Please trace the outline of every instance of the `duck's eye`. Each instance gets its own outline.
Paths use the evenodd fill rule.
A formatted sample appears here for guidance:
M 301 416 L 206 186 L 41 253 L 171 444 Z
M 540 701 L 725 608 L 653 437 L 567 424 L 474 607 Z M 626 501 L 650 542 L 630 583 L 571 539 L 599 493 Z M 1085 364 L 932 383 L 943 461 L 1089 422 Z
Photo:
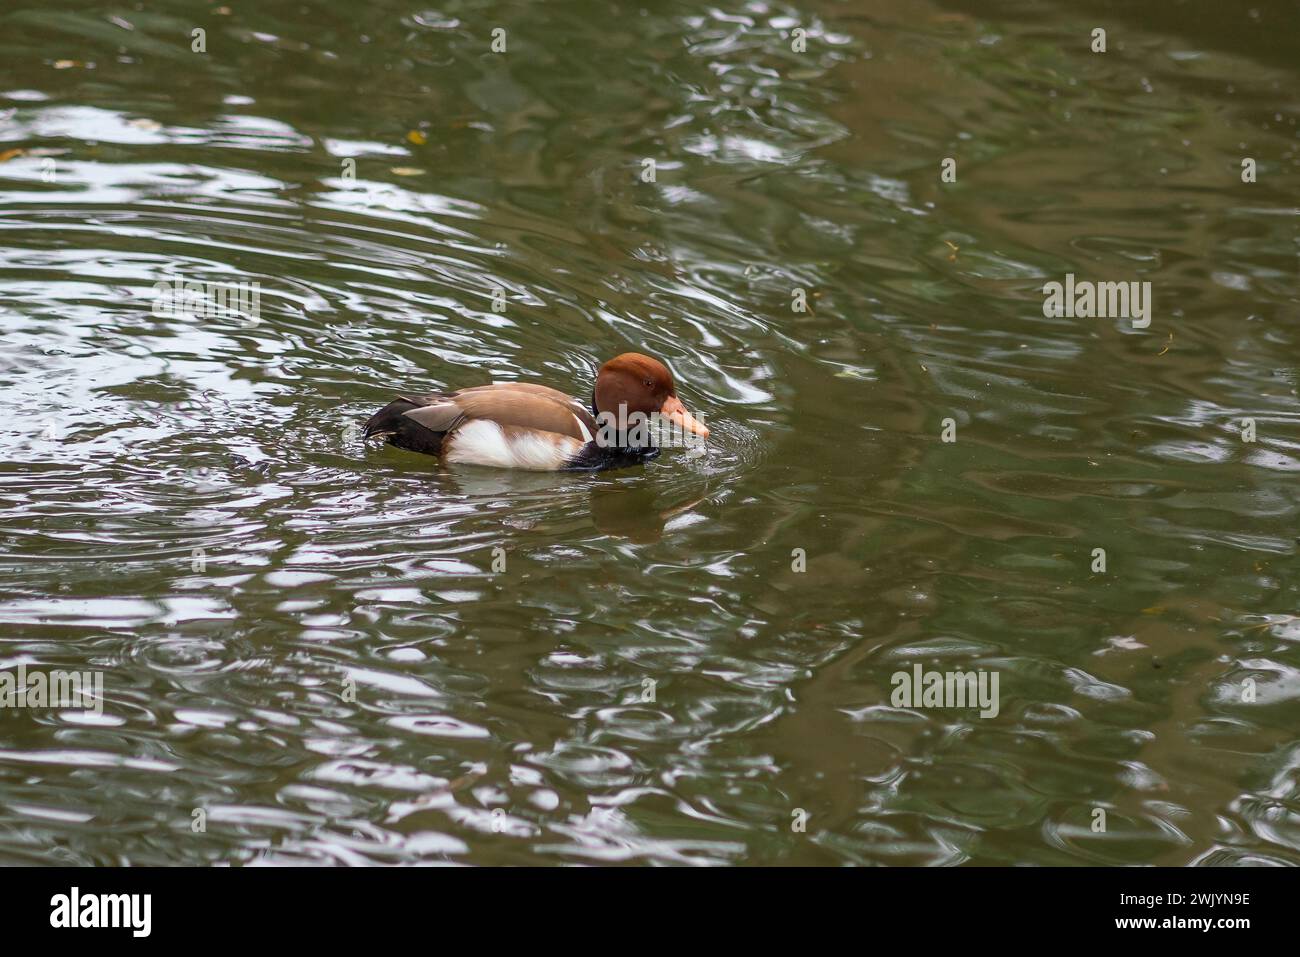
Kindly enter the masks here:
M 654 383 L 652 379 L 647 379 L 642 383 L 648 388 L 653 388 Z

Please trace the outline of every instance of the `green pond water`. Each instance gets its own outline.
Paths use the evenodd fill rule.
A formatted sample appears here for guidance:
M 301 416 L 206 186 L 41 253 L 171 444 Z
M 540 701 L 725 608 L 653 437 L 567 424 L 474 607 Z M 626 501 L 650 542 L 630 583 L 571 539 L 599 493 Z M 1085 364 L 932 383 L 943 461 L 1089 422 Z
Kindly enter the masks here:
M 5 2 L 0 13 L 0 672 L 88 671 L 103 681 L 95 707 L 0 707 L 0 862 L 86 864 L 330 863 L 882 865 L 1300 864 L 1300 399 L 1297 395 L 1300 17 L 1291 3 L 769 2 L 245 2 Z M 663 357 L 712 435 L 707 450 L 667 449 L 647 467 L 587 476 L 455 468 L 358 438 L 364 419 L 395 395 L 521 378 L 588 396 L 598 364 L 629 348 Z M 1149 319 L 1044 315 L 1044 284 L 1077 281 L 1150 283 Z M 996 674 L 997 710 L 895 705 L 897 673 Z M 257 315 L 156 310 L 157 282 L 259 283 Z

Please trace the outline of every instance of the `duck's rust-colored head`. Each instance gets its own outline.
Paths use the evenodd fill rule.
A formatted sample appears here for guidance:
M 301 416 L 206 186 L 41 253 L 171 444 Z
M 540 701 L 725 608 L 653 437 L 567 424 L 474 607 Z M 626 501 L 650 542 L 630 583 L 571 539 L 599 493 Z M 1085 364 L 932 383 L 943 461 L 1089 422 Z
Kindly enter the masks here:
M 710 430 L 693 417 L 677 396 L 673 375 L 662 362 L 646 355 L 629 352 L 617 356 L 604 364 L 598 374 L 595 388 L 594 401 L 597 413 L 608 413 L 617 416 L 621 405 L 625 405 L 628 415 L 638 412 L 647 416 L 656 412 L 682 429 L 707 438 Z

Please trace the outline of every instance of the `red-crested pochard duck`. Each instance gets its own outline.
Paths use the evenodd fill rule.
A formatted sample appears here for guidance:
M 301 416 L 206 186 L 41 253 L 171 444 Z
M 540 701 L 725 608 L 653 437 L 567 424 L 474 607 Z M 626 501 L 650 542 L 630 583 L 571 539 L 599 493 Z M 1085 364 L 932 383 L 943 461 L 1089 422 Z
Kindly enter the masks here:
M 365 438 L 379 437 L 400 448 L 438 456 L 442 461 L 534 470 L 600 470 L 638 464 L 659 454 L 649 417 L 657 413 L 671 424 L 670 436 L 690 445 L 707 438 L 709 430 L 692 416 L 678 398 L 672 374 L 662 362 L 638 353 L 624 353 L 605 363 L 598 372 L 590 410 L 577 399 L 546 386 L 511 382 L 470 387 L 446 394 L 397 398 L 371 417 L 364 429 Z

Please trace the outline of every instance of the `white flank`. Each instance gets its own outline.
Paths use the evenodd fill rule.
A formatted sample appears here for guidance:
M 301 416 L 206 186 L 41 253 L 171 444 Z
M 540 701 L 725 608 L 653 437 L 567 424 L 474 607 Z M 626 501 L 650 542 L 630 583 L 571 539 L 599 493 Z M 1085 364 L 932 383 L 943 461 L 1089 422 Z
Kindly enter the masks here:
M 558 470 L 583 446 L 579 440 L 553 433 L 522 430 L 512 431 L 508 437 L 497 423 L 486 420 L 474 420 L 455 430 L 448 438 L 447 462 L 533 470 Z

